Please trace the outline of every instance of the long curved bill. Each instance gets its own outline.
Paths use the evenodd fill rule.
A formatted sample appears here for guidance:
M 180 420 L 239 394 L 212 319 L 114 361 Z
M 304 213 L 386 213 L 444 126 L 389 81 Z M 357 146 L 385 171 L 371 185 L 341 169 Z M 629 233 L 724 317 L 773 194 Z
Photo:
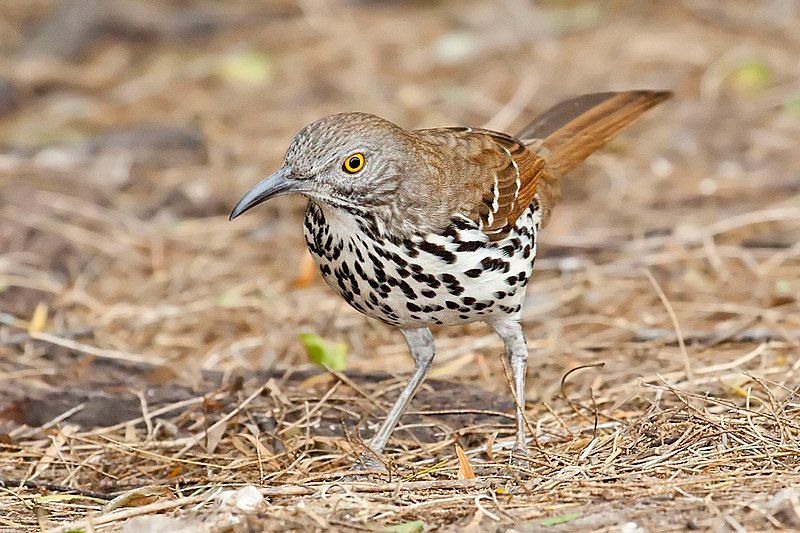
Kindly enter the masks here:
M 249 209 L 273 197 L 292 192 L 298 192 L 297 186 L 298 180 L 292 179 L 291 168 L 287 167 L 282 167 L 278 171 L 264 179 L 257 184 L 241 198 L 230 213 L 229 220 L 233 220 Z

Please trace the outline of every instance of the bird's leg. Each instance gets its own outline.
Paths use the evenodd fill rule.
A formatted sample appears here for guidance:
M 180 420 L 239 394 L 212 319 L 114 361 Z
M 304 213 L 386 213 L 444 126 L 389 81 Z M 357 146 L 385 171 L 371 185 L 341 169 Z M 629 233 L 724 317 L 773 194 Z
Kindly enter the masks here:
M 503 339 L 508 359 L 512 370 L 514 385 L 514 392 L 516 407 L 516 437 L 512 455 L 512 460 L 514 455 L 527 457 L 528 453 L 526 447 L 524 414 L 525 400 L 525 386 L 528 352 L 522 329 L 518 321 L 510 318 L 504 318 L 490 323 L 495 332 Z
M 376 457 L 381 455 L 390 436 L 417 390 L 429 372 L 434 358 L 435 350 L 433 336 L 428 328 L 402 329 L 415 364 L 415 368 L 408 382 L 387 415 L 385 420 L 369 443 L 369 447 Z M 360 461 L 362 467 L 375 467 L 382 469 L 379 463 L 372 457 L 361 456 Z

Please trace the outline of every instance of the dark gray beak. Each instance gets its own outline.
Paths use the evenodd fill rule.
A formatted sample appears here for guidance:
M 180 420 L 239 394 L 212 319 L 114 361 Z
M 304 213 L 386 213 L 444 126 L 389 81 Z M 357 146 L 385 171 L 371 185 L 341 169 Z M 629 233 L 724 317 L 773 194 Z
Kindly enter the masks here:
M 263 180 L 257 184 L 241 198 L 230 213 L 229 220 L 232 220 L 251 208 L 273 197 L 292 192 L 298 192 L 297 185 L 299 181 L 292 179 L 291 169 L 288 167 L 283 167 L 276 172 Z

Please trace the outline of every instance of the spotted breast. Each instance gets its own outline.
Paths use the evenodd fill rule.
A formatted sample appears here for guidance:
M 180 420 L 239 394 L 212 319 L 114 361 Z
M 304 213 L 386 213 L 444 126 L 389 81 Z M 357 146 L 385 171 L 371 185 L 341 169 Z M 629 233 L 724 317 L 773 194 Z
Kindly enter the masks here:
M 400 239 L 389 234 L 381 221 L 365 211 L 345 213 L 311 201 L 305 215 L 304 232 L 308 247 L 328 285 L 360 312 L 391 325 L 408 328 L 466 323 L 485 319 L 496 314 L 515 316 L 519 314 L 536 255 L 536 236 L 542 220 L 538 202 L 534 202 L 509 233 L 499 240 L 491 241 L 475 222 L 465 217 L 456 217 L 446 229 L 439 233 L 419 233 Z

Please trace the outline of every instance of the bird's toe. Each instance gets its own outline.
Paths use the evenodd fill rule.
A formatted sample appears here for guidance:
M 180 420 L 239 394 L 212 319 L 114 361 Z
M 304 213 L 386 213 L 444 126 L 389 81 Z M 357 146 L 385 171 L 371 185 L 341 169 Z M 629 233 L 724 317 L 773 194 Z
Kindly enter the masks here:
M 358 458 L 353 464 L 345 475 L 343 480 L 356 482 L 359 481 L 374 481 L 382 476 L 388 475 L 388 470 L 384 464 L 372 455 L 368 454 L 360 454 Z
M 522 444 L 513 446 L 510 457 L 510 465 L 521 470 L 529 470 L 531 467 L 530 455 L 526 447 Z

